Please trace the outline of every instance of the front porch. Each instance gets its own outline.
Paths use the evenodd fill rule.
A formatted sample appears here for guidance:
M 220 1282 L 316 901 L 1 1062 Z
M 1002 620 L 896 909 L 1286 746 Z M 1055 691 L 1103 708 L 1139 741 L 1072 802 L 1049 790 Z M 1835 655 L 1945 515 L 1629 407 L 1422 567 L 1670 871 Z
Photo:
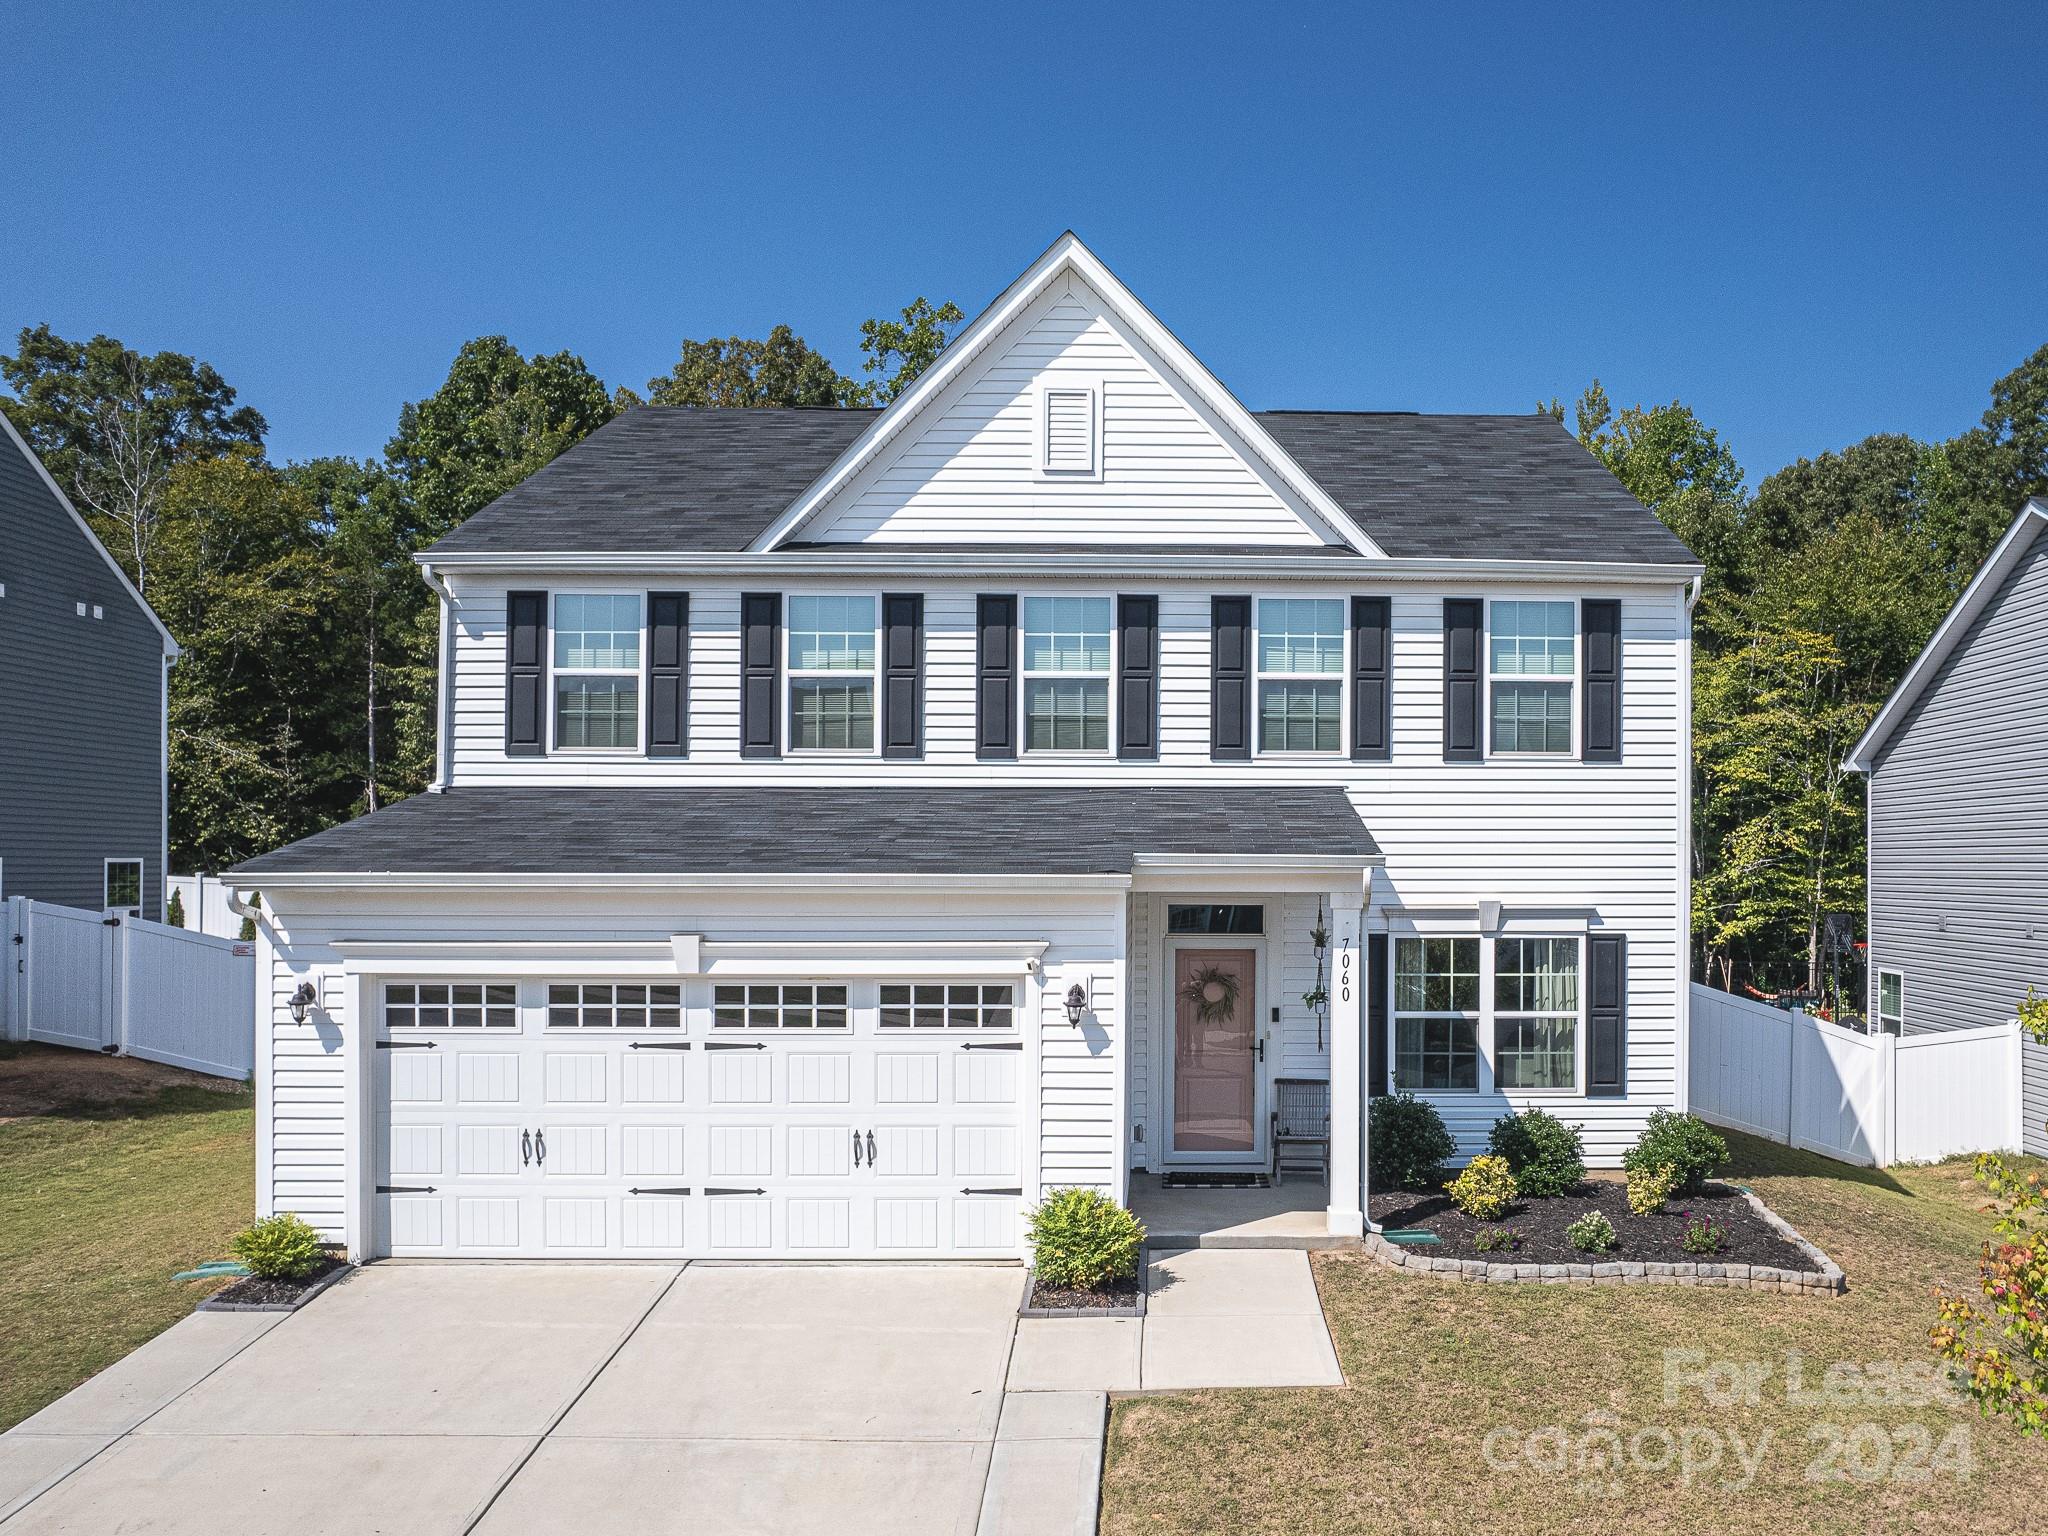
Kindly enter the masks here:
M 1149 1249 L 1182 1250 L 1190 1248 L 1316 1250 L 1355 1246 L 1359 1238 L 1330 1231 L 1328 1186 L 1314 1176 L 1290 1176 L 1279 1186 L 1260 1188 L 1163 1188 L 1161 1174 L 1132 1173 L 1127 1203 L 1146 1228 Z

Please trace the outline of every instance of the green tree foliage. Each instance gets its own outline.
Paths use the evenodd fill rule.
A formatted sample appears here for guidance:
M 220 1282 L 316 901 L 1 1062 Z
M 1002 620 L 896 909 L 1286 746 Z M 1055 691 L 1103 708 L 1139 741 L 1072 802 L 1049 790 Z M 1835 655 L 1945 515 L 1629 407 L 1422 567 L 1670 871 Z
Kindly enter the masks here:
M 665 406 L 728 407 L 835 407 L 862 403 L 862 386 L 840 375 L 830 362 L 786 325 L 777 325 L 765 341 L 734 337 L 682 341 L 680 358 L 668 374 L 648 380 L 648 403 Z
M 1700 558 L 1715 585 L 1733 585 L 1741 579 L 1748 554 L 1743 530 L 1744 476 L 1732 454 L 1689 408 L 1677 402 L 1655 407 L 1632 406 L 1617 413 L 1597 378 L 1580 398 L 1575 411 L 1576 435 L 1638 499 L 1654 510 Z
M 868 319 L 861 327 L 861 350 L 868 355 L 862 369 L 879 377 L 859 387 L 860 399 L 854 403 L 888 405 L 901 395 L 942 354 L 965 315 L 950 301 L 935 307 L 922 295 L 901 311 L 901 320 Z

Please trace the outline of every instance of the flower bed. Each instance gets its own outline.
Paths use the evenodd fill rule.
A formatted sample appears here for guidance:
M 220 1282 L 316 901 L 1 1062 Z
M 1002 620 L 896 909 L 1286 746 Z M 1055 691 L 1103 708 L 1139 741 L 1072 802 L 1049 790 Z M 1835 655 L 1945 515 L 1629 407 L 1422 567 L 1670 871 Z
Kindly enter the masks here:
M 1370 1214 L 1381 1229 L 1427 1233 L 1438 1241 L 1403 1245 L 1371 1232 L 1364 1245 L 1371 1255 L 1390 1265 L 1458 1278 L 1492 1281 L 1696 1284 L 1835 1293 L 1844 1289 L 1843 1271 L 1748 1191 L 1711 1181 L 1699 1194 L 1677 1197 L 1663 1210 L 1640 1216 L 1629 1211 L 1624 1187 L 1619 1181 L 1588 1180 L 1562 1196 L 1517 1200 L 1495 1221 L 1480 1221 L 1457 1210 L 1447 1195 L 1397 1192 L 1373 1196 Z M 1616 1238 L 1613 1247 L 1591 1253 L 1573 1247 L 1565 1230 L 1595 1211 L 1606 1218 Z M 1688 1251 L 1688 1231 L 1714 1233 L 1718 1239 L 1708 1251 Z M 1510 1248 L 1496 1235 L 1481 1237 L 1508 1229 L 1517 1237 Z M 1695 1250 L 1706 1247 L 1696 1235 Z

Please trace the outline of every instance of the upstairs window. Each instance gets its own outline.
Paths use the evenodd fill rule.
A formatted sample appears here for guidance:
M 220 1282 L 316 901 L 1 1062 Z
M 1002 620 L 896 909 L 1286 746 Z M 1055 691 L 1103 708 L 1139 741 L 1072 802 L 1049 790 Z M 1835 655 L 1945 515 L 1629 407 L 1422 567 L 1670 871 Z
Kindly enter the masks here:
M 1489 606 L 1489 681 L 1491 697 L 1492 752 L 1504 754 L 1570 754 L 1574 749 L 1574 679 L 1576 672 L 1576 605 L 1568 601 L 1493 601 Z
M 788 603 L 788 658 L 791 750 L 873 752 L 875 744 L 875 717 L 877 649 L 877 601 L 871 596 L 792 596 Z
M 103 908 L 108 914 L 141 917 L 143 898 L 144 860 L 106 859 L 103 865 Z
M 553 664 L 555 699 L 555 746 L 561 751 L 635 751 L 639 745 L 642 602 L 640 594 L 564 594 L 556 596 L 553 635 Z
M 1110 749 L 1110 693 L 1112 606 L 1110 597 L 1026 597 L 1021 601 L 1024 743 L 1028 751 L 1105 753 Z
M 1338 599 L 1261 598 L 1257 604 L 1258 742 L 1261 753 L 1292 752 L 1337 753 L 1342 747 L 1342 674 L 1344 666 L 1344 604 Z
M 1394 989 L 1395 1087 L 1414 1092 L 1469 1092 L 1478 1089 L 1478 1030 L 1480 1007 L 1480 941 L 1476 938 L 1397 938 Z

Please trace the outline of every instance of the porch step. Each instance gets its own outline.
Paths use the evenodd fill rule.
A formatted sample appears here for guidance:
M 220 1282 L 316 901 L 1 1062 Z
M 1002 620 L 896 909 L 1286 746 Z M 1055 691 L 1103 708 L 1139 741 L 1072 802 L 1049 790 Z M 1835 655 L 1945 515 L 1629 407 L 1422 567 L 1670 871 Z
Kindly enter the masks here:
M 1182 1250 L 1189 1249 L 1313 1251 L 1357 1247 L 1361 1239 L 1334 1235 L 1327 1232 L 1301 1233 L 1255 1231 L 1251 1232 L 1212 1231 L 1184 1233 L 1148 1231 L 1144 1246 L 1148 1250 Z

